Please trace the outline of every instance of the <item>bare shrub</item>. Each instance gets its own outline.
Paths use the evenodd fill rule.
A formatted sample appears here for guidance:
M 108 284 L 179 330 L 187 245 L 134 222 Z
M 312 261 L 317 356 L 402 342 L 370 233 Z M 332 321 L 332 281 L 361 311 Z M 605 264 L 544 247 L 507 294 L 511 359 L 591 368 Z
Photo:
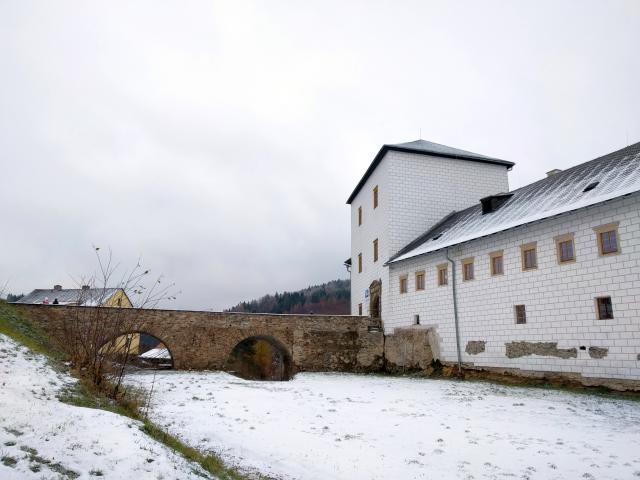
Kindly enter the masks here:
M 123 382 L 126 372 L 137 352 L 132 352 L 132 340 L 137 333 L 145 331 L 145 322 L 141 313 L 141 309 L 154 308 L 161 300 L 175 300 L 174 284 L 164 285 L 162 276 L 152 278 L 148 269 L 144 269 L 140 261 L 131 269 L 126 271 L 119 281 L 115 279 L 120 266 L 114 263 L 111 252 L 103 256 L 99 247 L 94 247 L 98 265 L 97 273 L 90 277 L 82 277 L 78 283 L 80 287 L 76 304 L 83 308 L 75 308 L 73 314 L 64 318 L 61 335 L 66 349 L 70 354 L 73 365 L 88 377 L 97 388 L 111 398 L 121 400 L 126 394 L 126 390 L 122 390 Z M 126 298 L 122 297 L 116 304 L 113 300 L 114 286 L 126 294 Z M 162 335 L 156 328 L 155 334 Z

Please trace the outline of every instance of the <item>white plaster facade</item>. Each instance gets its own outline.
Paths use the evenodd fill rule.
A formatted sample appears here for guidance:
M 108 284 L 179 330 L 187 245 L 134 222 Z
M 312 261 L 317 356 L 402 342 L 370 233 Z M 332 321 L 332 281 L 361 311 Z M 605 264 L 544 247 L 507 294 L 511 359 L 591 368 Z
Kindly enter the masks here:
M 513 229 L 450 248 L 450 257 L 456 262 L 457 290 L 462 361 L 481 366 L 543 371 L 580 373 L 584 376 L 640 380 L 640 237 L 640 194 L 632 194 L 609 202 Z M 451 265 L 448 286 L 437 286 L 437 266 L 447 262 L 444 250 L 390 264 L 390 307 L 383 318 L 386 330 L 412 325 L 416 314 L 420 315 L 421 324 L 435 329 L 441 361 L 455 362 L 457 358 L 454 316 L 453 312 Z M 558 348 L 577 348 L 577 358 L 562 359 L 550 356 L 533 355 L 510 359 L 505 356 L 505 343 L 515 341 L 540 342 L 558 342 Z M 594 227 L 618 221 L 620 253 L 616 255 L 600 256 Z M 576 262 L 558 264 L 555 237 L 568 233 L 574 233 Z M 520 245 L 537 242 L 538 269 L 522 271 Z M 597 318 L 595 297 L 611 296 L 615 318 L 601 321 Z M 504 275 L 491 276 L 489 253 L 503 249 Z M 474 257 L 475 279 L 462 281 L 461 260 Z M 486 341 L 486 351 L 472 356 L 464 351 L 467 341 Z M 527 324 L 516 324 L 514 305 L 526 305 Z M 414 272 L 425 270 L 426 290 L 416 292 Z M 588 350 L 591 345 L 608 349 L 608 355 L 601 359 L 590 358 Z M 399 294 L 399 277 L 406 274 L 409 279 L 407 294 Z
M 363 304 L 363 315 L 369 315 L 368 288 L 374 280 L 382 280 L 381 315 L 383 319 L 392 313 L 389 309 L 389 268 L 384 266 L 390 257 L 424 231 L 425 225 L 431 225 L 454 210 L 458 210 L 477 202 L 479 198 L 508 190 L 507 166 L 412 153 L 388 151 L 351 202 L 351 314 L 358 315 L 358 305 Z M 379 258 L 377 262 L 373 262 L 373 242 L 378 239 Z M 378 207 L 373 209 L 373 188 L 378 187 Z M 358 256 L 361 252 L 363 260 L 363 271 L 358 273 Z M 361 206 L 363 213 L 363 224 L 358 226 L 358 210 Z
M 386 152 L 377 166 L 351 196 L 351 311 L 356 315 L 361 302 L 364 316 L 369 314 L 369 300 L 365 293 L 373 280 L 382 280 L 381 316 L 386 334 L 415 325 L 415 315 L 419 316 L 421 328 L 432 328 L 434 356 L 445 362 L 457 362 L 457 354 L 451 266 L 446 257 L 447 253 L 455 263 L 461 355 L 462 362 L 476 366 L 542 372 L 574 373 L 587 377 L 640 381 L 640 191 L 625 192 L 618 197 L 529 223 L 431 252 L 396 261 L 393 256 L 453 211 L 464 211 L 484 197 L 508 191 L 507 166 L 496 164 L 393 150 Z M 511 358 L 506 355 L 506 344 L 512 342 L 557 342 L 557 349 L 576 349 L 577 358 L 532 354 Z M 595 228 L 616 222 L 618 226 L 619 254 L 600 256 Z M 559 264 L 556 237 L 573 234 L 576 261 Z M 521 246 L 533 242 L 537 245 L 537 269 L 524 271 L 522 267 Z M 596 297 L 611 297 L 614 318 L 603 320 L 597 318 Z M 620 171 L 640 172 L 639 143 L 626 156 L 626 164 Z M 490 253 L 502 250 L 504 274 L 490 275 Z M 463 281 L 462 259 L 474 259 L 474 280 Z M 437 266 L 448 263 L 448 285 L 437 286 Z M 469 341 L 486 342 L 482 353 L 466 353 L 465 348 Z M 526 305 L 526 324 L 516 324 L 515 305 Z M 425 290 L 416 291 L 416 272 L 425 272 Z M 589 352 L 590 346 L 606 350 L 605 357 L 593 358 Z M 374 263 L 372 241 L 378 238 L 380 259 Z M 408 280 L 408 292 L 400 293 L 400 279 L 405 275 Z M 373 189 L 377 185 L 379 193 L 379 206 L 373 210 Z M 363 255 L 363 272 L 358 272 L 358 253 Z M 363 209 L 363 223 L 358 225 L 358 207 Z

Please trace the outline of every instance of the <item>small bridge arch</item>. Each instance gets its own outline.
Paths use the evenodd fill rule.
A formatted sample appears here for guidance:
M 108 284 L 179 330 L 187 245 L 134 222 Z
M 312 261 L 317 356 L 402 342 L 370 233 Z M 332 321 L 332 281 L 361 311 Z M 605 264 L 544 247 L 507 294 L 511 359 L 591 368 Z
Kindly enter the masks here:
M 237 343 L 230 352 L 226 362 L 224 370 L 246 379 L 257 380 L 290 380 L 295 373 L 292 355 L 284 344 L 273 335 L 259 334 L 248 336 Z
M 111 356 L 117 361 L 142 368 L 153 368 L 174 369 L 174 356 L 172 350 L 164 339 L 158 335 L 147 330 L 134 329 L 125 329 L 114 335 L 101 346 L 101 352 L 106 355 Z

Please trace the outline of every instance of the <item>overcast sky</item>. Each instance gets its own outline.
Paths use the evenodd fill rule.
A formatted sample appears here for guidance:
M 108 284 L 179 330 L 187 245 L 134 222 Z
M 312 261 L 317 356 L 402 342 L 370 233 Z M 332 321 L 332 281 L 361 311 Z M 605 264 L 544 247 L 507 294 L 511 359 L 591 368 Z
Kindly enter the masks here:
M 517 162 L 509 177 L 512 189 L 537 180 L 552 168 L 565 168 L 640 141 L 640 1 L 422 2 L 247 2 L 231 1 L 41 2 L 0 0 L 0 284 L 9 279 L 10 292 L 26 292 L 58 283 L 73 287 L 72 279 L 96 269 L 91 244 L 111 249 L 123 265 L 132 265 L 140 253 L 153 272 L 162 272 L 183 291 L 172 307 L 216 310 L 275 291 L 292 290 L 348 275 L 341 264 L 349 255 L 349 209 L 344 202 L 382 144 L 421 138 Z

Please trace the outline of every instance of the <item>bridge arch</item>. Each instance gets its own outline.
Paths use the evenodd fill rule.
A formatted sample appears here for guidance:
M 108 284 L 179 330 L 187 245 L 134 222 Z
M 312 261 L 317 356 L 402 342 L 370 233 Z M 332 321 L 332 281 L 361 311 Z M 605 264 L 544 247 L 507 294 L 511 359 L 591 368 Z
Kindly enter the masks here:
M 277 381 L 290 380 L 294 374 L 294 365 L 292 355 L 283 343 L 272 335 L 258 334 L 248 336 L 236 343 L 229 354 L 225 366 L 225 370 L 244 379 Z
M 104 343 L 100 350 L 105 354 L 113 357 L 120 362 L 124 361 L 128 364 L 142 368 L 156 368 L 171 369 L 175 368 L 175 356 L 165 340 L 154 333 L 149 332 L 145 330 L 133 329 L 120 332 L 112 337 Z

